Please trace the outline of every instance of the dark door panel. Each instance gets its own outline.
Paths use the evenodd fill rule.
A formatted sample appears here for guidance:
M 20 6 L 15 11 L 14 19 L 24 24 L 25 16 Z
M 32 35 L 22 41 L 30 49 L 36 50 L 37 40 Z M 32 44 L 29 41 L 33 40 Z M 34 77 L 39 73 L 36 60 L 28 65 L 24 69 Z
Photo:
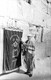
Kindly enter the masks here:
M 3 50 L 4 56 L 3 55 L 4 59 L 3 70 L 7 71 L 10 70 L 14 69 L 20 66 L 21 66 L 21 42 L 22 32 L 21 31 L 17 31 L 9 30 L 4 29 L 4 43 L 3 41 L 4 45 L 4 52 Z

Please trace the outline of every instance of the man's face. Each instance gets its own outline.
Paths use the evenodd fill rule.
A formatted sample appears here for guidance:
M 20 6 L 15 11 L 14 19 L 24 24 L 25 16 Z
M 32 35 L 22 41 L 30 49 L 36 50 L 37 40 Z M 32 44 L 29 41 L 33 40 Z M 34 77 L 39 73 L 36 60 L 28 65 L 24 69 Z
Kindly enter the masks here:
M 31 38 L 31 36 L 28 36 L 28 40 L 32 39 Z

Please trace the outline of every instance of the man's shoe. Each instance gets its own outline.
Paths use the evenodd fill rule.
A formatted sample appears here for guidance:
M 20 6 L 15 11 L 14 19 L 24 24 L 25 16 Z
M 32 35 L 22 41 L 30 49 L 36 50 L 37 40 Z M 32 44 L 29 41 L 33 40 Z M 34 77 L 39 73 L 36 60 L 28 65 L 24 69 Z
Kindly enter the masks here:
M 32 77 L 32 75 L 33 74 L 29 73 L 29 77 Z
M 32 77 L 32 74 L 29 72 L 27 72 L 23 73 L 29 75 L 29 77 Z
M 25 74 L 28 74 L 30 72 L 25 72 Z

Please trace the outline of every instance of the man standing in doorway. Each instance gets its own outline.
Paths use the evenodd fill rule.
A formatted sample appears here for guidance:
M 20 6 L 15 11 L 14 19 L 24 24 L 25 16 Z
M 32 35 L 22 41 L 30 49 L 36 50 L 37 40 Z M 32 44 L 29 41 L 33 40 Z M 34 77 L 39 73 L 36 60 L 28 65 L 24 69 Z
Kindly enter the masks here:
M 28 74 L 31 78 L 32 75 L 33 69 L 33 61 L 34 55 L 35 47 L 33 43 L 33 41 L 31 41 L 31 38 L 34 36 L 31 35 L 26 36 L 28 37 L 28 40 L 25 42 L 26 46 L 24 53 L 25 57 L 24 61 L 26 65 L 27 70 L 28 71 L 24 73 Z M 34 66 L 35 68 L 35 63 Z

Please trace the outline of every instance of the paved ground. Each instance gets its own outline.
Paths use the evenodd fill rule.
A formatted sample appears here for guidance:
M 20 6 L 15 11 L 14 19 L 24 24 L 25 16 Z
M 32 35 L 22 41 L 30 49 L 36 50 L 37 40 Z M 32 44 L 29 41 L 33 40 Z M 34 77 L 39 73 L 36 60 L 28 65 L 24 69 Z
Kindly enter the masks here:
M 18 74 L 18 71 L 13 72 L 9 74 L 5 74 L 0 76 L 0 80 L 8 80 L 6 79 L 13 80 L 51 80 L 51 57 L 45 57 L 44 52 L 45 54 L 44 45 L 45 44 L 41 45 L 43 44 L 40 45 L 39 43 L 38 47 L 36 44 L 36 54 L 37 54 L 39 50 L 40 55 L 37 55 L 41 58 L 39 59 L 36 55 L 35 58 L 35 66 L 36 66 L 34 70 L 33 71 L 33 75 L 34 76 L 30 77 L 29 76 L 24 74 L 24 70 L 25 72 L 26 70 L 23 63 L 22 61 L 22 66 L 20 72 Z M 44 55 L 41 55 L 42 54 Z
M 27 75 L 20 73 L 15 72 L 5 75 L 0 76 L 0 80 L 5 80 L 9 79 L 10 80 L 51 80 L 51 75 L 35 75 L 31 77 L 30 77 Z
M 9 74 L 5 74 L 0 76 L 0 80 L 8 80 L 6 79 L 13 80 L 51 80 L 51 67 L 50 63 L 51 61 L 51 57 L 50 59 L 48 58 L 47 58 L 43 60 L 36 60 L 36 65 L 35 63 L 36 67 L 33 71 L 33 76 L 31 77 L 27 76 L 29 75 L 24 74 L 24 70 L 25 71 L 27 70 L 23 67 L 25 66 L 22 66 L 20 72 L 19 70 L 19 74 L 18 71 L 13 72 Z M 48 62 L 48 67 L 47 65 Z

